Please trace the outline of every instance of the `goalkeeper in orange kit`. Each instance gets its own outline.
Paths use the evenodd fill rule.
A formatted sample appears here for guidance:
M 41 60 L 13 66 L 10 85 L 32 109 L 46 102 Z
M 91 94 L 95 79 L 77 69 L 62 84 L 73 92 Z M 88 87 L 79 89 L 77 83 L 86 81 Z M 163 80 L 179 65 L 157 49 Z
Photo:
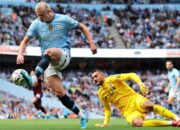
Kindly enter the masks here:
M 108 126 L 109 120 L 110 120 L 111 112 L 110 104 L 114 105 L 119 109 L 121 113 L 125 118 L 128 123 L 132 126 L 140 127 L 155 126 L 180 126 L 180 118 L 176 115 L 167 109 L 159 105 L 152 103 L 149 99 L 144 96 L 148 94 L 148 90 L 144 83 L 141 80 L 137 74 L 133 73 L 128 73 L 113 75 L 106 77 L 102 71 L 98 70 L 97 70 L 93 72 L 92 77 L 94 82 L 100 87 L 98 91 L 98 95 L 103 104 L 105 110 L 105 114 L 104 121 L 102 124 L 96 124 L 97 127 L 103 127 Z M 158 114 L 169 119 L 171 120 L 159 120 L 155 119 L 147 120 L 145 119 L 145 115 L 149 112 L 153 112 Z M 126 82 L 126 81 L 131 80 L 138 84 L 140 88 L 141 94 L 138 93 L 133 90 Z

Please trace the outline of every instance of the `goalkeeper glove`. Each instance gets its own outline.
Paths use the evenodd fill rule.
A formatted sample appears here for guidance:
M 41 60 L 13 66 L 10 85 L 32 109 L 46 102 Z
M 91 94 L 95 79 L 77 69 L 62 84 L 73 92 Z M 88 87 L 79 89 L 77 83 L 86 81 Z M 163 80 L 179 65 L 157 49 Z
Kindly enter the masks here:
M 145 96 L 149 93 L 149 91 L 145 84 L 143 83 L 142 83 L 138 86 L 140 86 L 140 91 L 144 97 Z

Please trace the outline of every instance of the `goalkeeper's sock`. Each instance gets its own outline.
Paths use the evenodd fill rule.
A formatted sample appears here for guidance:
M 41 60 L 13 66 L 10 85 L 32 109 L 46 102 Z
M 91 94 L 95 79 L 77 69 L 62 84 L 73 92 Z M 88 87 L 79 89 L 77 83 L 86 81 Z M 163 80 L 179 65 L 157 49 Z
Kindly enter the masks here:
M 171 126 L 172 125 L 172 121 L 168 121 L 158 120 L 144 120 L 143 125 L 143 127 L 147 127 L 160 126 Z
M 35 74 L 37 77 L 38 79 L 41 75 L 45 70 L 48 66 L 50 62 L 50 56 L 46 55 L 42 56 L 42 58 L 35 69 Z
M 158 114 L 164 117 L 174 120 L 178 120 L 178 119 L 177 115 L 173 113 L 169 110 L 159 105 L 154 105 L 153 107 L 153 111 Z
M 77 106 L 76 106 L 74 102 L 70 97 L 65 94 L 63 97 L 59 97 L 58 95 L 59 100 L 61 101 L 63 105 L 72 111 L 77 115 L 78 115 L 80 111 L 79 110 Z

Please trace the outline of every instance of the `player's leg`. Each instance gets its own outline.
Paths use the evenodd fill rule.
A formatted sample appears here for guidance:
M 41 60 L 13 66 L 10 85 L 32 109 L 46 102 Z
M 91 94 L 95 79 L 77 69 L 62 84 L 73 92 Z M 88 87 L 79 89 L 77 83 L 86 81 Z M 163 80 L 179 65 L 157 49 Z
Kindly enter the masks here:
M 161 120 L 156 119 L 153 119 L 149 120 L 145 120 L 143 121 L 143 125 L 141 126 L 146 127 L 162 126 L 176 126 L 174 125 L 173 125 L 173 121 Z
M 41 98 L 37 100 L 39 101 L 37 101 L 40 107 L 40 109 L 45 115 L 47 113 L 46 110 L 42 105 L 42 103 L 41 99 Z
M 138 113 L 137 111 L 134 115 L 132 114 L 131 120 L 132 118 L 132 122 L 134 122 L 134 126 L 140 126 L 140 124 L 143 126 L 166 126 L 173 125 L 174 122 L 173 121 L 161 120 L 155 120 L 157 119 L 149 120 L 144 120 L 143 123 L 140 121 L 143 121 L 139 119 L 140 116 L 143 120 L 142 116 L 143 118 L 143 113 L 151 112 L 152 111 L 164 117 L 166 117 L 172 120 L 179 120 L 178 116 L 177 116 L 173 113 L 167 109 L 161 106 L 157 105 L 153 103 L 149 100 L 141 95 L 137 95 L 135 98 L 135 101 L 134 101 L 136 105 L 135 105 L 137 109 Z
M 37 110 L 41 110 L 44 114 L 46 114 L 46 110 L 45 109 L 42 105 L 41 100 L 41 98 L 39 94 L 37 94 L 33 97 L 32 102 Z
M 79 109 L 75 104 L 73 100 L 67 95 L 63 87 L 61 79 L 60 80 L 59 76 L 55 75 L 51 75 L 53 76 L 48 77 L 48 82 L 51 83 L 50 86 L 54 92 L 55 94 L 62 103 L 62 104 L 73 112 L 81 118 L 81 128 L 83 129 L 87 127 L 87 123 L 86 119 L 87 121 L 86 117 Z
M 172 89 L 170 89 L 167 102 L 168 104 L 168 109 L 172 111 L 173 111 L 173 106 L 174 96 L 175 98 L 174 90 Z
M 135 118 L 134 118 L 132 122 L 133 126 L 138 127 L 146 127 L 161 126 L 172 126 L 172 121 L 168 121 L 158 120 L 153 119 L 155 120 L 145 120 L 141 117 L 137 117 Z
M 143 122 L 145 117 L 145 114 L 143 112 L 137 111 L 136 107 L 135 106 L 130 110 L 130 109 L 125 112 L 126 113 L 125 116 L 126 121 L 132 126 L 138 127 L 142 127 L 143 126 Z M 133 105 L 132 101 L 130 107 L 132 107 Z
M 148 100 L 144 102 L 143 105 L 144 109 L 148 111 L 152 111 L 162 116 L 163 117 L 165 117 L 169 119 L 175 120 L 179 120 L 179 117 L 175 114 L 166 108 L 162 106 L 155 104 Z
M 62 104 L 72 111 L 76 114 L 78 114 L 79 110 L 72 99 L 68 96 L 67 96 L 64 88 L 63 88 L 61 79 L 56 75 L 55 75 L 48 77 L 48 82 L 51 83 L 50 86 L 54 92 L 55 94 L 62 103 Z
M 51 87 L 55 92 L 55 93 L 58 98 L 62 103 L 62 104 L 68 108 L 76 114 L 81 118 L 81 127 L 82 129 L 87 127 L 87 120 L 84 114 L 80 111 L 79 110 L 77 106 L 76 106 L 74 102 L 69 96 L 65 94 L 65 91 L 63 87 L 61 79 L 62 79 L 60 75 L 59 77 L 60 72 L 58 71 L 65 69 L 68 65 L 70 61 L 70 53 L 65 50 L 61 50 L 62 54 L 61 53 L 61 58 L 60 58 L 53 56 L 51 57 L 55 60 L 51 60 L 51 62 L 48 68 L 46 69 L 44 75 L 46 80 L 47 78 L 48 80 L 48 82 Z M 56 53 L 57 55 L 59 54 L 57 53 Z M 58 60 L 58 64 L 57 62 Z
M 165 118 L 171 119 L 171 121 L 163 120 L 155 120 L 157 119 L 150 120 L 146 120 L 143 122 L 143 126 L 170 126 L 168 125 L 178 126 L 179 122 L 179 117 L 175 114 L 169 110 L 162 106 L 158 105 L 155 104 L 148 100 L 143 103 L 143 108 L 147 111 L 153 111 L 153 112 L 158 114 L 162 116 L 163 117 L 167 117 Z
M 35 69 L 35 74 L 31 77 L 23 72 L 21 72 L 21 73 L 25 79 L 29 87 L 33 87 L 35 83 L 36 81 L 37 83 L 37 78 L 39 78 L 44 72 L 49 65 L 50 61 L 53 65 L 58 65 L 60 60 L 61 60 L 61 58 L 63 54 L 63 50 L 59 48 L 51 48 L 47 49 L 39 62 Z
M 138 127 L 148 127 L 163 126 L 172 126 L 173 125 L 173 121 L 159 120 L 154 119 L 152 120 L 145 120 L 141 117 L 137 117 L 135 118 L 134 118 L 132 122 L 133 126 Z
M 62 50 L 59 48 L 50 48 L 46 50 L 40 61 L 36 67 L 35 72 L 35 76 L 36 74 L 37 78 L 44 72 L 49 65 L 50 61 L 53 65 L 58 65 L 62 55 Z
M 153 119 L 155 120 L 145 120 L 145 113 L 141 112 L 137 110 L 138 111 L 136 111 L 129 113 L 127 117 L 126 118 L 127 122 L 132 126 L 137 127 L 146 127 L 161 126 L 170 126 L 172 125 L 172 121 L 167 121 L 157 120 Z

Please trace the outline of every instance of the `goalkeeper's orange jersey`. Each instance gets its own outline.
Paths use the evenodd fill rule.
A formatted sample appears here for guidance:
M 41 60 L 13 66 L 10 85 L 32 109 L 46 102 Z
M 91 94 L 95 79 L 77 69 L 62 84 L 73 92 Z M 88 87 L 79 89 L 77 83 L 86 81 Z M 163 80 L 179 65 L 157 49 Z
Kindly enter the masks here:
M 141 82 L 140 78 L 134 73 L 125 73 L 127 74 L 112 75 L 108 77 L 106 77 L 103 83 L 98 91 L 98 95 L 102 102 L 104 106 L 105 112 L 105 116 L 104 123 L 106 124 L 108 123 L 110 119 L 111 113 L 110 103 L 118 107 L 122 114 L 124 114 L 125 111 L 129 104 L 129 102 L 133 97 L 137 93 L 124 81 L 131 80 L 132 80 L 136 82 L 137 83 Z

